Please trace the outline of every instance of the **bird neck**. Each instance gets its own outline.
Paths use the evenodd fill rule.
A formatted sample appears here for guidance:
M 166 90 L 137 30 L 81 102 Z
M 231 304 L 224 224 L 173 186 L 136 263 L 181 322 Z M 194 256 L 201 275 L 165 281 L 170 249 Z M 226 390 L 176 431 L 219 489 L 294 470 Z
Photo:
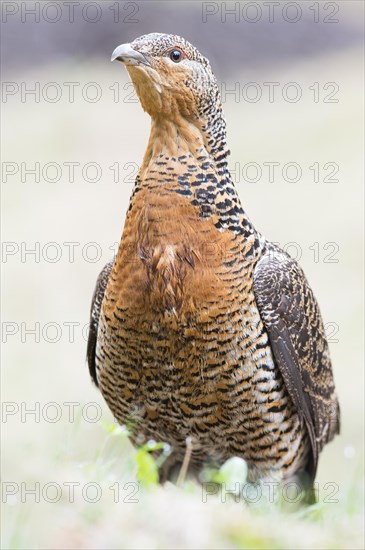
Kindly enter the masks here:
M 182 117 L 166 118 L 153 117 L 147 149 L 137 179 L 135 190 L 143 188 L 147 191 L 152 186 L 162 185 L 161 192 L 170 194 L 170 201 L 190 200 L 203 219 L 214 216 L 216 227 L 221 231 L 228 230 L 247 239 L 259 239 L 259 236 L 243 209 L 228 168 L 227 158 L 229 154 L 226 144 L 225 120 L 216 115 L 214 120 L 189 120 Z
M 215 165 L 216 171 L 225 175 L 229 174 L 227 160 L 229 153 L 226 143 L 226 125 L 222 113 L 215 113 L 214 120 L 203 118 L 186 118 L 178 113 L 171 117 L 161 116 L 156 115 L 151 118 L 151 129 L 148 143 L 141 168 L 141 180 L 154 159 L 162 155 L 166 158 L 176 158 L 183 155 L 188 155 L 200 160 L 204 157 Z

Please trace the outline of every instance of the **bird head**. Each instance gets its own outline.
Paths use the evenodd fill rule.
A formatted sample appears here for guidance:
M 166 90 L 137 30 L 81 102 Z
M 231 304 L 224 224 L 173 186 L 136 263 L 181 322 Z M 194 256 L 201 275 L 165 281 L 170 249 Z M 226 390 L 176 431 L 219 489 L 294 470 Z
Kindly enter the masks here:
M 207 112 L 212 105 L 217 109 L 217 100 L 220 104 L 218 86 L 208 60 L 200 54 L 198 50 L 183 38 L 175 35 L 152 33 L 137 38 L 131 43 L 119 45 L 114 51 L 110 60 L 119 60 L 126 66 L 144 110 L 148 112 L 152 118 L 161 118 L 173 120 L 182 117 L 190 120 L 206 118 Z

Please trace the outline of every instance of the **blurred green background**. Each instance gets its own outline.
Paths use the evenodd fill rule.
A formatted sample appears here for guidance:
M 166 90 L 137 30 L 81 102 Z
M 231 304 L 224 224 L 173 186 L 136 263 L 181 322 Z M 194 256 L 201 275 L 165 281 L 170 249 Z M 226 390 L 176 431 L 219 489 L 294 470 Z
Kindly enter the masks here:
M 363 548 L 363 115 L 363 26 L 364 4 L 360 1 L 314 2 L 104 2 L 2 2 L 2 11 L 2 305 L 2 549 L 11 548 Z M 188 482 L 184 488 L 126 485 L 137 481 L 135 453 L 122 429 L 117 429 L 103 400 L 90 381 L 85 360 L 89 307 L 97 275 L 113 253 L 120 237 L 135 174 L 143 155 L 149 133 L 149 119 L 137 102 L 123 65 L 108 62 L 113 48 L 147 32 L 179 33 L 197 46 L 210 61 L 221 86 L 231 152 L 230 163 L 241 200 L 252 221 L 265 236 L 281 244 L 301 263 L 319 301 L 327 329 L 342 412 L 341 435 L 323 451 L 318 474 L 319 502 L 312 510 L 286 514 L 273 509 L 263 511 L 217 494 L 204 500 L 201 487 Z

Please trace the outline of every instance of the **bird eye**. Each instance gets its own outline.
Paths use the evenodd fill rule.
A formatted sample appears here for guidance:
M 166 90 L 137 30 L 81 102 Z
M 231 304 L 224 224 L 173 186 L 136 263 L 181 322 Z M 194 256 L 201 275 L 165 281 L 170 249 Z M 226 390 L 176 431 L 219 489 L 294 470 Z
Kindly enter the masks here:
M 177 49 L 173 49 L 170 53 L 170 59 L 176 63 L 178 63 L 182 58 L 182 53 L 181 51 Z

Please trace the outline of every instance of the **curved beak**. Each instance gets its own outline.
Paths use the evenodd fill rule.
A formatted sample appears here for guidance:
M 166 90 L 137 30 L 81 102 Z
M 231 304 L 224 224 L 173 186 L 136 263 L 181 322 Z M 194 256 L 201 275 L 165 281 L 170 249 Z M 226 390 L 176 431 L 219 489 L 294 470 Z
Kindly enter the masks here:
M 127 65 L 131 65 L 135 66 L 141 65 L 145 65 L 152 68 L 151 65 L 143 54 L 132 48 L 130 44 L 126 43 L 118 46 L 113 52 L 111 57 L 111 61 L 117 60 L 122 62 Z

